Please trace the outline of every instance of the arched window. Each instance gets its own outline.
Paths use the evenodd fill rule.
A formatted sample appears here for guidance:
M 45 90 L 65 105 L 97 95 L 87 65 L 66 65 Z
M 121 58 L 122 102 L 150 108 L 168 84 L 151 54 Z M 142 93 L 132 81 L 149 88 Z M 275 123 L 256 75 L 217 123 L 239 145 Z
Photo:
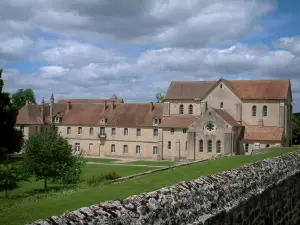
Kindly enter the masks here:
M 253 105 L 252 108 L 252 116 L 256 116 L 257 109 L 256 105 Z
M 168 149 L 171 149 L 171 141 L 168 141 Z
M 221 153 L 221 142 L 219 139 L 216 143 L 217 153 Z
M 269 148 L 271 146 L 268 144 L 266 144 L 266 148 Z
M 193 114 L 193 105 L 191 103 L 189 106 L 189 114 Z
M 179 114 L 183 114 L 184 112 L 184 108 L 183 104 L 180 104 L 179 110 Z
M 265 104 L 263 107 L 263 115 L 265 118 L 268 114 L 268 108 Z
M 223 106 L 223 102 L 220 103 L 220 107 L 222 110 Z
M 222 88 L 222 84 L 220 84 L 220 88 Z
M 208 152 L 212 152 L 212 141 L 210 140 L 208 140 L 207 145 L 207 150 Z
M 199 143 L 199 152 L 203 152 L 203 140 L 200 140 Z

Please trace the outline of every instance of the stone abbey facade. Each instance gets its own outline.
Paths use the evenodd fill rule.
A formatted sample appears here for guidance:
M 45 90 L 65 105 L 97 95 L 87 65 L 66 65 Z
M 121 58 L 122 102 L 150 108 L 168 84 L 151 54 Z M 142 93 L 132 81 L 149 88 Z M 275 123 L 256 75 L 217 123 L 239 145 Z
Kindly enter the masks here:
M 50 103 L 46 104 L 43 99 L 40 105 L 28 103 L 20 110 L 17 120 L 16 126 L 23 130 L 26 138 L 34 132 L 38 132 L 42 124 L 56 124 L 62 136 L 67 138 L 75 151 L 82 151 L 87 155 L 114 157 L 152 158 L 162 160 L 179 160 L 183 159 L 192 160 L 207 158 L 220 154 L 250 154 L 253 149 L 265 148 L 277 145 L 290 146 L 292 137 L 291 123 L 292 107 L 292 97 L 290 81 L 286 79 L 282 80 L 226 80 L 222 78 L 216 81 L 196 81 L 192 82 L 178 81 L 172 81 L 168 89 L 163 103 L 124 103 L 123 99 L 118 99 L 115 95 L 108 99 L 62 99 L 55 103 L 53 93 L 50 99 Z

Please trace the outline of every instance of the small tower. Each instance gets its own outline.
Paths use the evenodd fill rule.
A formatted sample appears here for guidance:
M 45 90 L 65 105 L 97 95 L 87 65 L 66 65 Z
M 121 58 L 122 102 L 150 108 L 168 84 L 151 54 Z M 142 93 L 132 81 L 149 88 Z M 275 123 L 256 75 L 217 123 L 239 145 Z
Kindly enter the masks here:
M 54 96 L 52 92 L 50 99 L 50 119 L 51 123 L 53 122 L 53 118 L 54 110 L 53 112 L 54 108 Z
M 45 120 L 44 117 L 44 106 L 45 102 L 44 101 L 44 97 L 42 98 L 41 107 L 41 115 L 40 115 L 43 125 Z

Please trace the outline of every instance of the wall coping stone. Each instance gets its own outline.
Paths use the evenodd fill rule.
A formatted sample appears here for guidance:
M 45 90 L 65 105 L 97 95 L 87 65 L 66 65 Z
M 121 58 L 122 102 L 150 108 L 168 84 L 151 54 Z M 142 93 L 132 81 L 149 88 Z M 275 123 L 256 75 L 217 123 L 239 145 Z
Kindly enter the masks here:
M 147 193 L 132 196 L 125 199 L 108 201 L 103 203 L 93 205 L 89 207 L 83 207 L 75 211 L 66 213 L 60 216 L 53 216 L 48 219 L 34 222 L 31 225 L 92 224 L 176 224 L 203 224 L 210 218 L 222 212 L 227 212 L 242 204 L 251 198 L 258 195 L 295 175 L 300 175 L 300 150 L 298 150 L 275 158 L 267 159 L 209 176 L 202 176 L 194 180 L 181 182 L 177 184 Z

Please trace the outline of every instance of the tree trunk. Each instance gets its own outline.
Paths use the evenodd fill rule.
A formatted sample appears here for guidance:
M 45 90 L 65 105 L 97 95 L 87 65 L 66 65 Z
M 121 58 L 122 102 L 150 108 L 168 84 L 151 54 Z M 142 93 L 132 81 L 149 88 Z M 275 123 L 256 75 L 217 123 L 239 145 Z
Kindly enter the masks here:
M 44 188 L 46 192 L 47 190 L 47 178 L 45 176 L 44 181 Z

